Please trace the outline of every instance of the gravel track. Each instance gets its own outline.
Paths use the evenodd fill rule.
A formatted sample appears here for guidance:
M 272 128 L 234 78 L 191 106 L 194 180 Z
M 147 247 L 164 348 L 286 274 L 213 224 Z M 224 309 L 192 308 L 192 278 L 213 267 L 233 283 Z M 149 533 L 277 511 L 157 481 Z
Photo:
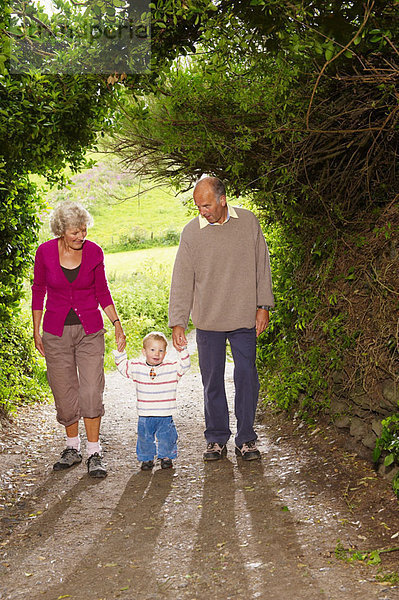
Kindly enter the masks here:
M 50 467 L 63 447 L 63 429 L 56 424 L 52 405 L 23 408 L 13 423 L 4 425 L 0 440 L 1 495 L 0 600 L 56 600 L 67 597 L 76 600 L 113 600 L 121 597 L 130 600 L 210 600 L 263 599 L 284 600 L 393 600 L 399 597 L 399 588 L 375 581 L 376 567 L 338 560 L 334 553 L 339 539 L 344 546 L 394 545 L 395 532 L 399 531 L 397 504 L 387 483 L 378 478 L 367 464 L 334 446 L 334 439 L 315 435 L 312 439 L 286 429 L 278 420 L 258 425 L 262 460 L 245 463 L 235 457 L 232 439 L 229 443 L 227 460 L 204 464 L 201 457 L 204 447 L 201 377 L 194 367 L 179 383 L 179 413 L 176 419 L 179 436 L 179 456 L 173 470 L 161 470 L 158 464 L 152 473 L 141 472 L 135 456 L 136 411 L 131 384 L 114 371 L 106 377 L 106 412 L 102 426 L 102 442 L 109 474 L 105 480 L 89 480 L 84 463 L 66 472 L 54 473 Z M 379 503 L 387 529 L 372 527 L 363 490 Z M 346 470 L 360 491 L 350 505 L 341 480 Z M 226 363 L 226 388 L 231 403 L 233 395 L 232 364 Z

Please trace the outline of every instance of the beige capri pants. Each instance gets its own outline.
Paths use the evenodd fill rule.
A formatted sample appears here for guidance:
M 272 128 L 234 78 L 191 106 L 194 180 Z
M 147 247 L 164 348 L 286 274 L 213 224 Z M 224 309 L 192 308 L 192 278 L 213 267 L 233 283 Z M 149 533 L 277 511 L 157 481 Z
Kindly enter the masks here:
M 63 333 L 61 337 L 45 332 L 42 336 L 47 367 L 47 378 L 54 397 L 57 414 L 57 421 L 67 427 L 82 418 L 95 418 L 104 415 L 103 395 L 104 385 L 104 352 L 105 348 L 104 337 L 105 328 L 93 334 L 86 334 L 81 324 L 64 326 Z

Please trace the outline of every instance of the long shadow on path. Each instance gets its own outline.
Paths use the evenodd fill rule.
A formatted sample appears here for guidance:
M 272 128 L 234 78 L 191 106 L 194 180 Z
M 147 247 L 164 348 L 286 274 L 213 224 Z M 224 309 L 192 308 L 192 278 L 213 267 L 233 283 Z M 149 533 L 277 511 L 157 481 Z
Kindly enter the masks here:
M 59 585 L 52 587 L 38 597 L 49 600 L 68 594 L 73 598 L 89 600 L 108 599 L 113 600 L 122 594 L 125 598 L 142 600 L 157 596 L 152 595 L 153 578 L 152 574 L 153 556 L 158 536 L 163 525 L 162 507 L 170 492 L 174 472 L 156 470 L 153 475 L 141 472 L 134 474 L 129 481 L 109 521 L 99 534 L 97 541 L 75 570 Z
M 233 464 L 229 459 L 215 463 L 205 464 L 202 511 L 191 561 L 189 583 L 184 598 L 227 600 L 242 598 L 258 598 L 322 600 L 325 596 L 312 579 L 301 559 L 301 550 L 292 516 L 284 508 L 265 477 L 263 462 L 259 461 L 244 463 L 240 460 Z
M 222 598 L 226 600 L 239 597 L 249 598 L 249 586 L 247 574 L 239 550 L 241 540 L 236 525 L 235 492 L 236 483 L 234 477 L 234 467 L 231 461 L 226 459 L 218 462 L 204 465 L 204 480 L 201 517 L 197 529 L 190 568 L 190 578 L 186 596 L 192 598 Z M 230 577 L 233 572 L 235 577 Z
M 237 525 L 247 543 L 242 549 L 242 555 L 250 577 L 252 598 L 289 598 L 313 600 L 321 600 L 327 597 L 313 580 L 311 575 L 303 561 L 303 555 L 293 518 L 287 508 L 276 495 L 265 475 L 264 464 L 260 460 L 245 464 L 240 458 L 237 462 L 238 477 L 237 482 Z
M 301 550 L 291 515 L 286 511 L 270 486 L 265 476 L 263 463 L 259 460 L 244 464 L 240 459 L 236 464 L 227 459 L 219 462 L 204 465 L 205 473 L 201 515 L 190 568 L 190 579 L 184 598 L 231 600 L 242 598 L 265 598 L 305 600 L 322 600 L 326 596 L 312 580 L 301 560 Z

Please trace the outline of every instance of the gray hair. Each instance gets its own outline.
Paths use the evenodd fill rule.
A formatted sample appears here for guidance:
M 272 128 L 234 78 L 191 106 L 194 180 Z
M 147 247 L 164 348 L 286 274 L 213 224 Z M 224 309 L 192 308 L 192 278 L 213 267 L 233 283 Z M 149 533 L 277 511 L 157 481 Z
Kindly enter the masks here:
M 221 196 L 226 196 L 226 191 L 224 183 L 220 179 L 216 177 L 212 176 L 203 175 L 197 182 L 194 187 L 195 188 L 199 184 L 205 182 L 210 185 L 216 197 L 218 204 L 220 201 Z
M 222 196 L 226 196 L 226 191 L 224 183 L 218 178 L 216 177 L 212 177 L 210 182 L 212 186 L 218 201 L 219 203 L 221 195 Z
M 75 202 L 67 200 L 62 202 L 55 207 L 50 216 L 50 227 L 53 234 L 57 237 L 64 235 L 67 229 L 88 227 L 93 224 L 93 219 L 87 210 L 81 205 Z

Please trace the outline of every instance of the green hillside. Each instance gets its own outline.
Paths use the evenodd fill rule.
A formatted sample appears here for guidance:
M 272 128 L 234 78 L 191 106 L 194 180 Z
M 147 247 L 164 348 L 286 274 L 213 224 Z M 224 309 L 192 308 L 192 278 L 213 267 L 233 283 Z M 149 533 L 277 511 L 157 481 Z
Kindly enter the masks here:
M 47 194 L 48 211 L 60 201 L 68 199 L 80 202 L 89 210 L 93 217 L 94 223 L 89 232 L 89 238 L 102 246 L 105 252 L 115 252 L 128 249 L 161 245 L 177 245 L 181 230 L 191 217 L 181 197 L 177 197 L 171 187 L 155 187 L 148 181 L 135 179 L 132 174 L 122 171 L 118 163 L 110 157 L 100 155 L 90 155 L 99 158 L 96 165 L 72 177 L 72 183 L 60 190 L 53 190 Z M 51 238 L 47 215 L 43 215 L 43 226 L 41 234 L 41 241 Z M 187 200 L 191 195 L 186 195 Z
M 169 276 L 172 270 L 177 250 L 177 246 L 171 247 L 161 247 L 107 254 L 105 256 L 105 262 L 107 275 L 109 279 L 126 279 L 133 273 L 142 272 L 152 265 L 163 265 L 165 271 Z

